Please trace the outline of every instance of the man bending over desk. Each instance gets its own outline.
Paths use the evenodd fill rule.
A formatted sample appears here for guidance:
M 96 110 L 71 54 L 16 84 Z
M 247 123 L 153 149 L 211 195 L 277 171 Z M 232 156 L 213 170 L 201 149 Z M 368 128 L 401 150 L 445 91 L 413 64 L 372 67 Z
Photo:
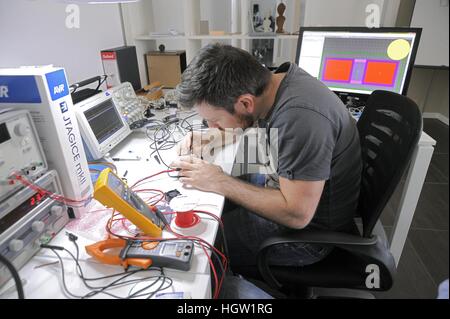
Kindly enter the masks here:
M 338 97 L 323 84 L 295 65 L 288 63 L 283 64 L 273 74 L 246 51 L 226 45 L 214 44 L 203 48 L 184 72 L 178 89 L 180 105 L 189 108 L 194 107 L 207 122 L 209 127 L 218 129 L 259 127 L 278 130 L 278 158 L 271 174 L 266 175 L 264 185 L 254 185 L 225 174 L 220 167 L 198 158 L 181 158 L 171 165 L 180 169 L 181 182 L 203 191 L 215 192 L 240 205 L 236 209 L 224 212 L 223 218 L 232 266 L 256 265 L 256 255 L 259 246 L 265 238 L 291 230 L 311 228 L 349 232 L 352 228 L 359 194 L 362 165 L 359 138 L 355 122 Z M 315 244 L 297 244 L 288 246 L 277 246 L 269 252 L 270 263 L 276 265 L 305 265 L 317 262 L 329 253 L 331 249 Z M 180 147 L 181 155 L 190 152 L 185 148 L 190 147 L 189 136 Z

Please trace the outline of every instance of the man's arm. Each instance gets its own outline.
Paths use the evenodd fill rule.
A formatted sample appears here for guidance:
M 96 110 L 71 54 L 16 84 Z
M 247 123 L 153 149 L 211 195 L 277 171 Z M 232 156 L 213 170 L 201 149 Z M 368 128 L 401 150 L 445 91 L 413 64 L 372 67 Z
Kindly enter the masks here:
M 259 187 L 246 183 L 227 175 L 222 172 L 221 168 L 217 166 L 198 159 L 193 159 L 191 163 L 183 161 L 176 162 L 171 166 L 181 168 L 180 174 L 182 183 L 204 191 L 210 191 L 220 194 L 242 206 L 268 219 L 291 228 L 300 229 L 308 225 L 314 215 L 322 193 L 325 181 L 309 181 L 291 180 L 280 177 L 280 189 L 275 189 Z
M 266 188 L 255 186 L 238 180 L 229 176 L 225 176 L 221 186 L 221 194 L 242 206 L 268 219 L 291 228 L 298 229 L 306 227 L 309 223 L 314 215 L 320 199 L 324 185 L 324 181 L 295 181 L 280 177 L 280 189 Z

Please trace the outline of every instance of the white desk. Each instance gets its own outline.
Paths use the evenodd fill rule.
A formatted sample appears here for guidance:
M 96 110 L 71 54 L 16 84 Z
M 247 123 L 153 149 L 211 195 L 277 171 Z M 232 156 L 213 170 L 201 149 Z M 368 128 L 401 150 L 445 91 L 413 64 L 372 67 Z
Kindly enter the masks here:
M 142 178 L 167 169 L 162 163 L 158 164 L 154 158 L 149 158 L 150 151 L 149 144 L 149 140 L 144 132 L 136 131 L 115 149 L 111 157 L 125 158 L 129 158 L 136 155 L 142 157 L 140 162 L 121 161 L 115 162 L 120 176 L 128 169 L 127 178 L 131 186 L 133 182 Z M 198 190 L 183 188 L 177 179 L 171 178 L 164 174 L 151 179 L 152 182 L 144 185 L 150 188 L 156 188 L 166 192 L 170 190 L 176 189 L 186 196 L 198 201 L 197 209 L 201 210 L 205 210 L 219 217 L 221 216 L 225 198 L 215 193 L 203 192 Z M 212 217 L 205 215 L 199 215 L 202 221 L 197 225 L 191 228 L 183 229 L 178 228 L 172 220 L 171 226 L 174 230 L 184 235 L 197 236 L 205 240 L 209 243 L 213 244 L 219 227 L 218 222 Z M 225 146 L 222 151 L 217 153 L 213 163 L 221 166 L 224 172 L 230 174 L 232 170 L 234 158 L 231 161 L 227 155 L 225 162 L 221 155 L 225 153 L 233 155 L 238 144 Z M 209 265 L 206 257 L 202 250 L 197 249 L 194 258 L 191 272 L 205 274 L 209 274 Z M 165 161 L 169 166 L 172 159 L 176 159 L 175 148 L 159 152 Z M 174 237 L 165 232 L 164 236 Z
M 19 272 L 23 282 L 25 281 L 24 288 L 24 294 L 27 299 L 56 299 L 69 298 L 64 292 L 62 285 L 61 274 L 61 269 L 59 264 L 41 266 L 57 260 L 55 256 L 50 257 L 37 255 L 30 260 Z M 163 290 L 157 293 L 182 292 L 187 293 L 191 298 L 200 299 L 204 299 L 211 298 L 210 280 L 210 276 L 205 274 L 200 274 L 180 272 L 169 270 L 165 270 L 165 275 L 173 280 L 173 284 L 170 288 Z M 71 293 L 82 296 L 89 292 L 77 275 L 74 261 L 64 258 L 66 284 Z M 80 264 L 86 277 L 94 277 L 110 275 L 121 272 L 120 267 L 100 264 L 93 260 L 85 261 L 81 260 Z M 133 287 L 133 291 L 139 290 L 145 284 L 153 283 L 150 281 L 139 283 L 134 287 L 130 285 L 126 287 L 118 287 L 108 291 L 108 292 L 125 298 Z M 6 298 L 10 299 L 17 298 L 14 283 L 10 281 L 0 290 L 0 299 Z M 143 278 L 152 275 L 156 275 L 160 272 L 142 272 L 130 276 L 129 279 Z M 107 280 L 101 280 L 91 284 L 97 286 L 105 285 L 111 282 L 111 279 Z M 109 296 L 101 293 L 92 297 L 94 298 L 110 298 Z M 161 285 L 157 282 L 155 286 Z
M 389 242 L 390 242 L 390 249 L 393 255 L 397 265 L 398 265 L 407 237 L 413 218 L 423 185 L 433 153 L 436 141 L 423 131 L 417 146 L 416 146 L 407 172 L 405 185 L 403 189 L 395 220 Z
M 108 212 L 94 212 L 104 208 L 100 203 L 95 202 L 89 213 L 83 214 L 81 218 L 70 223 L 49 243 L 53 245 L 59 245 L 67 248 L 74 253 L 74 247 L 65 234 L 67 230 L 79 236 L 77 242 L 80 248 L 80 264 L 88 277 L 97 277 L 122 272 L 122 267 L 104 265 L 99 263 L 90 257 L 84 250 L 84 246 L 105 238 L 104 223 L 108 217 Z M 66 298 L 61 282 L 61 272 L 59 264 L 49 265 L 37 269 L 33 267 L 59 260 L 49 249 L 42 249 L 31 261 L 19 271 L 21 278 L 26 281 L 24 288 L 25 298 Z M 118 161 L 113 163 L 117 166 L 118 175 L 122 177 L 126 170 L 129 185 L 145 177 L 167 169 L 163 164 L 158 164 L 154 158 L 149 157 L 151 151 L 149 147 L 150 141 L 143 131 L 135 131 L 129 137 L 116 147 L 110 157 L 115 158 L 125 158 L 140 157 L 140 161 Z M 173 287 L 167 290 L 188 293 L 193 298 L 211 298 L 210 268 L 208 258 L 201 248 L 195 247 L 191 268 L 188 272 L 166 269 L 165 274 L 173 280 Z M 178 180 L 170 177 L 165 173 L 147 181 L 144 188 L 155 188 L 165 192 L 174 189 L 179 190 L 182 194 L 198 200 L 197 209 L 207 211 L 219 217 L 221 216 L 224 203 L 224 197 L 213 193 L 202 192 L 194 189 L 184 189 Z M 184 229 L 177 228 L 172 219 L 171 227 L 180 234 L 199 237 L 213 245 L 219 226 L 217 221 L 212 217 L 199 214 L 201 222 L 192 228 Z M 65 268 L 67 286 L 74 294 L 83 295 L 88 292 L 75 270 L 75 263 L 66 253 L 61 252 Z M 222 152 L 233 154 L 238 144 L 232 144 L 225 147 L 222 151 L 217 153 L 214 163 L 221 166 L 226 173 L 232 173 L 233 161 L 223 161 Z M 12 279 L 0 289 L 0 298 L 17 298 L 13 283 Z M 165 151 L 159 151 L 167 165 L 176 158 L 175 148 Z M 115 290 L 118 295 L 127 296 L 130 287 Z M 175 237 L 164 230 L 163 237 Z M 108 298 L 108 295 L 100 294 L 95 298 Z M 144 277 L 146 273 L 141 273 L 132 276 L 140 276 Z M 95 283 L 100 286 L 102 282 Z
M 403 249 L 432 155 L 434 149 L 435 141 L 425 133 L 423 133 L 416 148 L 407 174 L 406 181 L 400 202 L 399 209 L 390 240 L 392 253 L 398 265 Z M 60 265 L 56 264 L 34 269 L 35 266 L 57 260 L 50 250 L 41 250 L 27 265 L 20 270 L 21 279 L 26 281 L 24 288 L 26 298 L 65 298 L 61 284 Z M 123 161 L 115 162 L 120 177 L 128 170 L 127 178 L 130 185 L 143 177 L 151 175 L 165 169 L 164 165 L 157 163 L 154 158 L 150 158 L 149 140 L 143 132 L 137 131 L 132 134 L 114 150 L 110 157 L 127 158 L 141 156 L 141 161 Z M 211 298 L 210 269 L 207 257 L 201 249 L 196 249 L 190 271 L 186 272 L 171 270 L 166 270 L 166 275 L 173 279 L 173 286 L 168 291 L 181 291 L 189 294 L 194 298 Z M 184 194 L 198 199 L 198 209 L 206 210 L 220 217 L 223 209 L 224 198 L 216 194 L 203 192 L 196 190 L 182 188 L 178 181 L 165 175 L 161 175 L 152 179 L 146 186 L 164 191 L 177 189 Z M 84 246 L 101 239 L 101 235 L 85 233 L 83 235 L 74 230 L 77 220 L 65 228 L 79 235 L 80 257 L 80 262 L 87 276 L 93 277 L 120 272 L 121 267 L 102 265 L 91 258 L 84 252 Z M 202 220 L 200 224 L 191 229 L 181 230 L 174 228 L 182 234 L 198 236 L 213 245 L 218 229 L 218 223 L 210 216 L 201 216 Z M 67 255 L 64 259 L 66 268 L 66 279 L 72 292 L 78 294 L 84 294 L 88 291 L 82 284 L 75 271 L 75 264 Z M 16 298 L 16 293 L 11 280 L 0 289 L 0 298 Z M 51 244 L 63 246 L 72 250 L 72 245 L 62 231 L 52 240 Z M 221 162 L 220 152 L 216 158 L 215 164 L 221 165 L 225 172 L 231 173 L 233 166 L 233 161 Z M 175 149 L 160 152 L 167 164 L 175 157 Z M 234 153 L 238 144 L 226 146 L 224 152 Z M 129 288 L 117 289 L 116 294 L 125 296 L 129 292 Z M 99 209 L 102 205 L 98 204 L 92 210 Z M 95 298 L 103 298 L 108 297 L 100 294 Z M 174 237 L 166 232 L 165 237 Z M 135 276 L 145 276 L 145 274 L 138 274 Z

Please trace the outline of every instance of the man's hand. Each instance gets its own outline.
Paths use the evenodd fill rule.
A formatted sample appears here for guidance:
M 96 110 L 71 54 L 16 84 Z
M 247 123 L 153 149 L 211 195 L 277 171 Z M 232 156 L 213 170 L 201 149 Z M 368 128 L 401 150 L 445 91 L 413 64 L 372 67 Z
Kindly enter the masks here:
M 190 132 L 185 136 L 181 142 L 177 144 L 176 149 L 178 155 L 181 156 L 193 155 L 199 158 L 203 157 L 202 156 L 202 151 L 207 151 L 216 148 L 220 148 L 228 144 L 236 142 L 237 138 L 231 131 L 230 133 L 216 129 L 211 129 L 211 128 L 206 131 L 196 131 Z M 208 147 L 204 146 L 208 145 Z
M 197 131 L 191 131 L 176 145 L 176 149 L 177 155 L 182 156 L 195 155 L 193 156 L 201 157 L 202 153 L 202 146 L 208 142 L 206 141 L 200 143 L 202 137 L 202 133 Z
M 222 193 L 221 187 L 222 183 L 227 177 L 220 166 L 214 165 L 195 157 L 187 156 L 178 158 L 180 159 L 172 163 L 170 168 L 177 168 L 181 169 L 179 172 L 180 180 L 183 184 L 183 186 L 190 186 L 203 191 L 213 192 L 220 194 Z

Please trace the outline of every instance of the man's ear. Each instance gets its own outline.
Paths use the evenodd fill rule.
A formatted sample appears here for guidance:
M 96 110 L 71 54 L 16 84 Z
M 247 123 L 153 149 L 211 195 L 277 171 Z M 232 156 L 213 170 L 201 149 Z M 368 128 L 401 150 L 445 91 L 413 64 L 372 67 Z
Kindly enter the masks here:
M 238 114 L 242 114 L 247 115 L 254 114 L 255 110 L 255 98 L 253 95 L 249 94 L 244 94 L 240 96 L 239 96 L 234 106 L 235 112 Z

